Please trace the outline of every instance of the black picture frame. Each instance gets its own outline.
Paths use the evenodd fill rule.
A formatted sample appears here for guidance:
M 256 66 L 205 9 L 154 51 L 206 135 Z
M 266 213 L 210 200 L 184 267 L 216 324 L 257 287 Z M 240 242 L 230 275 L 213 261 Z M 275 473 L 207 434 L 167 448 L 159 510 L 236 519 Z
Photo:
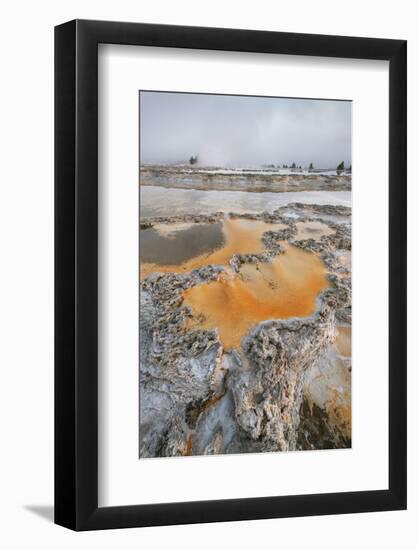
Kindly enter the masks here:
M 406 41 L 214 28 L 206 28 L 79 20 L 74 20 L 55 27 L 55 523 L 76 530 L 86 530 L 269 518 L 396 510 L 406 509 L 406 136 Z M 98 507 L 98 313 L 98 44 L 117 44 L 346 58 L 384 60 L 389 61 L 389 489 L 383 490 L 286 496 L 112 507 Z

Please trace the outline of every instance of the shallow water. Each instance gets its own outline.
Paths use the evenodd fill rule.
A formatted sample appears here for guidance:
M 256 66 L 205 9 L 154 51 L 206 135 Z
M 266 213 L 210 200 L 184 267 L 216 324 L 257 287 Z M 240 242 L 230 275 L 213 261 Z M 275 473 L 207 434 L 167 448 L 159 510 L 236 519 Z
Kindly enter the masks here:
M 223 244 L 215 250 L 189 258 L 177 264 L 169 264 L 168 259 L 172 259 L 176 253 L 172 251 L 177 245 L 181 253 L 175 257 L 179 259 L 188 252 L 186 245 L 191 230 L 198 228 L 201 238 L 206 231 L 212 237 L 210 224 L 196 224 L 171 231 L 163 229 L 162 236 L 157 229 L 142 230 L 143 235 L 151 235 L 148 245 L 163 241 L 168 249 L 156 251 L 158 263 L 165 259 L 166 265 L 156 265 L 154 256 L 153 262 L 141 262 L 141 277 L 144 278 L 154 271 L 163 272 L 188 272 L 205 265 L 221 265 L 225 267 L 225 272 L 220 274 L 216 281 L 195 286 L 183 293 L 184 301 L 191 309 L 194 314 L 188 323 L 188 328 L 217 330 L 225 349 L 239 348 L 242 340 L 252 326 L 256 326 L 259 322 L 270 319 L 286 319 L 292 317 L 305 317 L 310 315 L 316 310 L 316 298 L 321 291 L 329 286 L 326 276 L 326 267 L 316 255 L 298 248 L 285 244 L 285 251 L 270 262 L 260 262 L 256 264 L 242 264 L 239 273 L 234 273 L 229 266 L 230 260 L 234 254 L 255 254 L 264 251 L 262 236 L 265 231 L 284 229 L 283 224 L 269 224 L 261 221 L 238 218 L 226 218 L 222 225 Z M 141 259 L 145 257 L 141 250 Z
M 300 240 L 313 239 L 318 240 L 325 236 L 335 233 L 335 231 L 324 224 L 320 222 L 314 221 L 308 222 L 300 222 L 296 224 L 297 229 L 297 233 L 294 237 L 295 240 Z
M 287 245 L 285 253 L 278 256 L 270 263 L 248 264 L 241 266 L 239 274 L 229 272 L 219 277 L 217 281 L 207 283 L 190 288 L 184 294 L 184 302 L 191 307 L 194 316 L 188 324 L 189 328 L 208 329 L 217 329 L 221 342 L 226 350 L 240 347 L 242 339 L 248 332 L 250 328 L 265 320 L 276 319 L 287 319 L 293 317 L 307 317 L 316 310 L 316 299 L 319 293 L 329 286 L 325 267 L 318 257 L 301 249 Z
M 182 228 L 177 228 L 173 227 L 170 232 L 166 229 L 161 230 L 157 228 L 142 229 L 139 233 L 140 243 L 140 254 L 141 262 L 150 263 L 157 265 L 162 265 L 173 264 L 178 265 L 190 259 L 220 247 L 224 244 L 224 235 L 221 223 L 205 224 L 196 224 L 198 223 Z M 167 225 L 164 227 L 168 228 L 171 226 Z
M 165 188 L 154 186 L 141 186 L 140 191 L 140 213 L 141 219 L 149 217 L 162 216 L 171 216 L 185 214 L 209 214 L 217 212 L 255 213 L 265 211 L 272 211 L 293 202 L 301 202 L 305 204 L 323 204 L 351 206 L 351 191 L 319 191 L 274 193 L 268 192 L 260 193 L 240 191 L 207 191 Z
M 261 238 L 263 233 L 270 230 L 279 230 L 287 226 L 280 224 L 270 224 L 259 221 L 244 219 L 234 219 L 226 218 L 222 224 L 212 224 L 222 226 L 221 232 L 223 245 L 214 250 L 212 235 L 209 224 L 194 224 L 195 228 L 200 225 L 199 235 L 201 247 L 210 252 L 197 255 L 181 260 L 179 254 L 177 259 L 172 259 L 175 255 L 175 251 L 171 250 L 164 260 L 164 250 L 153 251 L 153 261 L 140 250 L 141 264 L 141 279 L 155 271 L 164 272 L 175 272 L 184 273 L 205 265 L 223 265 L 228 266 L 233 255 L 237 253 L 245 254 L 262 252 L 264 248 Z M 173 249 L 178 246 L 182 255 L 187 255 L 188 237 L 189 228 L 183 231 L 175 231 L 172 238 L 166 238 L 164 242 Z M 210 237 L 206 240 L 204 232 L 205 230 Z M 148 230 L 140 230 L 146 235 Z

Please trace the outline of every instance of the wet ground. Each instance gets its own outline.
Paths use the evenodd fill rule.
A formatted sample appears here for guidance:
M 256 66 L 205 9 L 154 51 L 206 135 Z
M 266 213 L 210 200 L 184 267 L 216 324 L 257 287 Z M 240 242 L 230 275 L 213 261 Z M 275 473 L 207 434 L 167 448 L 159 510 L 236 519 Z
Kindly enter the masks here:
M 172 216 L 180 214 L 209 214 L 217 212 L 234 212 L 238 213 L 270 211 L 295 202 L 300 202 L 307 204 L 351 205 L 351 191 L 320 191 L 290 192 L 275 193 L 271 192 L 259 192 L 216 190 L 176 189 L 153 186 L 141 186 L 140 191 L 140 211 L 141 221 L 148 217 L 165 216 Z

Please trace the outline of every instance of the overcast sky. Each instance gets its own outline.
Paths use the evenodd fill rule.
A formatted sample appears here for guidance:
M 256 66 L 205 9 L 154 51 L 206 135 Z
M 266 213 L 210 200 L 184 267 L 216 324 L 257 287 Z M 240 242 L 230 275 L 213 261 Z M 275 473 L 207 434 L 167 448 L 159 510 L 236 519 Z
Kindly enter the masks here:
M 154 92 L 140 92 L 140 150 L 142 163 L 169 163 L 187 161 L 191 155 L 198 155 L 200 164 L 215 166 L 250 166 L 266 164 L 300 164 L 304 167 L 311 162 L 318 168 L 332 168 L 343 160 L 347 166 L 351 164 L 351 102 L 343 101 L 273 98 Z

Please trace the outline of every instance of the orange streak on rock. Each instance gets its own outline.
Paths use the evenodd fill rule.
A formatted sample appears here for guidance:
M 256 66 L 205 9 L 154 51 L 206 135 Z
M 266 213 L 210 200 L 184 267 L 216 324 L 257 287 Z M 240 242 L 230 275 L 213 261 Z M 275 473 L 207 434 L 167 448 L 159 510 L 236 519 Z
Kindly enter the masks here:
M 187 441 L 186 448 L 184 452 L 184 456 L 190 456 L 192 452 L 192 435 L 190 434 L 187 439 Z

